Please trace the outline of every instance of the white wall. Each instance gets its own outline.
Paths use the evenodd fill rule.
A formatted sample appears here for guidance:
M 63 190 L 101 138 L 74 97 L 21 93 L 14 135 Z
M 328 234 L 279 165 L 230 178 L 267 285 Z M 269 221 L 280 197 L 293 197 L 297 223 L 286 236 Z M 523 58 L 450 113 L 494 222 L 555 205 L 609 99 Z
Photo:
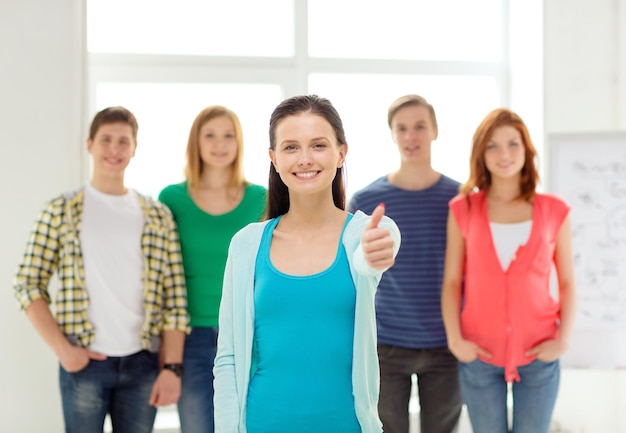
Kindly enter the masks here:
M 545 36 L 544 50 L 545 126 L 546 135 L 553 133 L 593 131 L 610 131 L 626 129 L 626 0 L 544 0 Z M 562 377 L 562 384 L 554 416 L 568 432 L 583 433 L 626 433 L 626 372 L 613 370 L 564 370 Z
M 82 131 L 81 20 L 81 0 L 1 0 L 0 5 L 0 123 L 1 139 L 0 178 L 2 205 L 0 212 L 0 280 L 4 289 L 0 291 L 0 370 L 2 374 L 0 398 L 0 431 L 19 433 L 55 433 L 63 431 L 60 401 L 57 384 L 57 365 L 52 354 L 32 329 L 26 317 L 18 312 L 11 288 L 11 280 L 34 218 L 45 200 L 80 183 Z
M 625 0 L 545 0 L 545 124 L 546 132 L 570 132 L 612 130 L 625 126 L 626 114 L 623 109 L 626 102 L 623 91 L 626 81 L 626 69 L 624 68 L 626 43 L 626 21 L 624 17 Z M 621 99 L 617 90 L 622 89 Z

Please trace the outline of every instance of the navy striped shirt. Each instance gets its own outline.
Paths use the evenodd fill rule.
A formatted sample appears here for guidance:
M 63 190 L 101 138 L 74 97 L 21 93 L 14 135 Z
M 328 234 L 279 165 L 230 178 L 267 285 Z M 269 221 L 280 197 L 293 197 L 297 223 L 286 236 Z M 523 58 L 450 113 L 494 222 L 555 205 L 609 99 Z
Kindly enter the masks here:
M 448 203 L 458 193 L 459 183 L 441 174 L 440 179 L 431 187 L 421 190 L 404 190 L 390 183 L 385 175 L 353 195 L 348 206 L 350 213 L 360 209 L 370 215 L 379 203 L 385 203 L 385 212 L 399 227 L 402 237 L 402 243 L 394 265 L 383 274 L 376 296 L 376 307 L 378 343 L 413 349 L 424 349 L 446 347 L 447 343 L 440 307 L 440 297 L 444 265 Z

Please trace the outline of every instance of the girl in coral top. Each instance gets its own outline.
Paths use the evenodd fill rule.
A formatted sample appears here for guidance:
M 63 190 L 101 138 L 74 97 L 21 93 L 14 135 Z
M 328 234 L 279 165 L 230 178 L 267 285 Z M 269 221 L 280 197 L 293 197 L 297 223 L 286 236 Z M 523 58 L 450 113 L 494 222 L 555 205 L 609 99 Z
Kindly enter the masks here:
M 536 152 L 525 125 L 518 115 L 507 109 L 496 109 L 487 115 L 474 133 L 469 180 L 460 188 L 460 194 L 451 201 L 448 222 L 446 256 L 442 296 L 442 312 L 450 349 L 460 362 L 459 373 L 462 396 L 468 409 L 474 433 L 547 433 L 557 395 L 560 376 L 559 356 L 567 349 L 571 336 L 575 310 L 575 294 L 569 208 L 562 200 L 552 195 L 535 192 L 537 183 Z M 553 263 L 557 269 L 558 297 L 550 294 L 550 275 Z M 508 421 L 507 400 L 508 383 L 512 384 L 513 404 L 513 422 Z

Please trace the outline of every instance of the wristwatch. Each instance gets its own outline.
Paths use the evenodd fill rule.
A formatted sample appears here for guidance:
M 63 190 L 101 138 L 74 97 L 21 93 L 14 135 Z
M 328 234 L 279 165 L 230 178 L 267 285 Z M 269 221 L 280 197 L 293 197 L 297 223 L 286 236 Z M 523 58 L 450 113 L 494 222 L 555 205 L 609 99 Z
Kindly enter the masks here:
M 173 372 L 179 378 L 183 376 L 184 372 L 184 367 L 182 363 L 169 363 L 163 365 L 163 369 L 169 370 Z

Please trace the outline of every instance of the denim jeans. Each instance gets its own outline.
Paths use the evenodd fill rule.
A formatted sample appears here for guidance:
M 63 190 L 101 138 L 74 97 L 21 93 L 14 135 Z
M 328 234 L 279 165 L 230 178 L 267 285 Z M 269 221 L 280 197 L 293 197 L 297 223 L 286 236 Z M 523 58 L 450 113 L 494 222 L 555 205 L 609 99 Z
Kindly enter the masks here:
M 420 404 L 420 431 L 427 433 L 451 433 L 456 431 L 462 407 L 458 378 L 458 362 L 447 348 L 421 349 L 408 349 L 395 346 L 379 344 L 378 349 L 381 376 L 379 406 L 379 413 L 385 433 L 409 433 L 409 418 L 408 407 L 412 383 L 411 378 L 412 374 L 416 374 L 418 379 L 418 392 Z
M 158 355 L 144 350 L 132 355 L 121 357 L 109 357 L 104 361 L 91 360 L 83 370 L 71 374 L 61 367 L 59 378 L 66 433 L 102 432 L 106 413 L 110 415 L 114 433 L 151 433 L 156 415 L 156 408 L 148 404 L 153 384 L 159 372 Z
M 507 384 L 504 378 L 504 368 L 493 366 L 478 359 L 470 363 L 460 363 L 459 373 L 462 395 L 468 411 L 474 433 L 508 433 Z M 558 360 L 548 363 L 536 360 L 525 366 L 518 367 L 518 372 L 521 380 L 512 384 L 513 409 L 512 428 L 511 433 L 548 433 L 553 410 L 556 400 L 560 379 L 560 365 Z
M 178 409 L 181 427 L 181 433 L 214 433 L 213 382 L 213 368 L 217 345 L 217 327 L 193 327 L 185 341 L 184 352 L 184 360 L 185 372 L 182 379 L 182 392 L 178 404 Z

